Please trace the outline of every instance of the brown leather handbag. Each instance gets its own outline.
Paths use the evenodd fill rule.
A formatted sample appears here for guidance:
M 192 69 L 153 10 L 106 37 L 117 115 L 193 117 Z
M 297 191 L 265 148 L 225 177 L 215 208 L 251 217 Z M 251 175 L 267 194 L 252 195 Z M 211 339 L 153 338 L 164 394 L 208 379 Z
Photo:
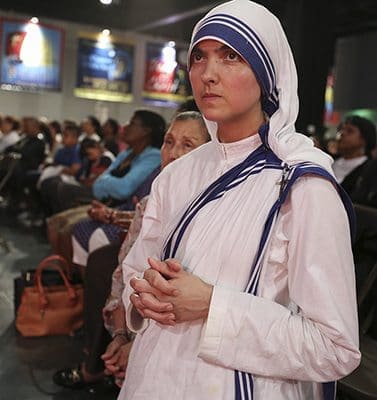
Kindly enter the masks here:
M 68 280 L 66 272 L 68 267 L 67 261 L 62 257 L 58 255 L 54 255 L 46 258 L 40 263 L 35 272 L 34 279 L 34 285 L 29 287 L 25 287 L 22 294 L 21 301 L 16 317 L 16 327 L 22 336 L 29 337 L 52 335 L 69 335 L 82 326 L 83 322 L 83 300 L 84 290 L 81 284 L 73 284 Z M 62 279 L 63 284 L 48 286 L 44 286 L 42 282 L 42 274 L 45 269 L 58 271 Z

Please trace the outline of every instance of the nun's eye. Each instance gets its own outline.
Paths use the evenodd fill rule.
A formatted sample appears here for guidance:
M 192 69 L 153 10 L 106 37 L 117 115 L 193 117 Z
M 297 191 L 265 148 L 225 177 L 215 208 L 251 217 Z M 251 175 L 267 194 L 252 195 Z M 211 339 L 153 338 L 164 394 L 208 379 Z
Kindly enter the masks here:
M 203 58 L 202 54 L 199 52 L 193 52 L 191 56 L 191 62 L 200 62 Z
M 235 52 L 234 51 L 230 51 L 225 54 L 225 60 L 230 61 L 236 61 L 240 60 L 240 59 L 239 55 Z

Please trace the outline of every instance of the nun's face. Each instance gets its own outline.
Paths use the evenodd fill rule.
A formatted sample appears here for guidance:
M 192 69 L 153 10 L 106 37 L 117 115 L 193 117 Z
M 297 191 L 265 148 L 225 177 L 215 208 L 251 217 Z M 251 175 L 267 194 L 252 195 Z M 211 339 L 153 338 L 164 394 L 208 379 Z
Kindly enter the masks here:
M 190 61 L 190 78 L 196 103 L 201 111 L 207 119 L 218 123 L 219 131 L 231 128 L 240 128 L 254 126 L 256 121 L 263 117 L 261 106 L 261 90 L 253 72 L 248 64 L 232 49 L 220 42 L 213 40 L 203 40 L 193 49 Z

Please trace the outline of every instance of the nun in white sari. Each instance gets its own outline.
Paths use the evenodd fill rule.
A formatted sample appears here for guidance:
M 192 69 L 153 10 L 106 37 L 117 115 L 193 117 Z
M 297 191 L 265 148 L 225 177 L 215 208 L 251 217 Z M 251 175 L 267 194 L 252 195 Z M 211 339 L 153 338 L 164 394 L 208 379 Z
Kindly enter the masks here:
M 175 162 L 173 168 L 167 167 L 154 182 L 139 237 L 123 264 L 123 274 L 126 287 L 123 298 L 127 312 L 127 325 L 136 334 L 119 400 L 227 400 L 234 399 L 275 400 L 334 399 L 334 381 L 350 373 L 359 364 L 358 331 L 354 278 L 347 199 L 337 186 L 331 172 L 331 159 L 311 145 L 311 141 L 293 130 L 298 110 L 296 70 L 288 43 L 278 20 L 265 8 L 246 0 L 235 0 L 214 8 L 195 26 L 189 50 L 189 67 L 194 96 L 211 132 L 212 141 Z

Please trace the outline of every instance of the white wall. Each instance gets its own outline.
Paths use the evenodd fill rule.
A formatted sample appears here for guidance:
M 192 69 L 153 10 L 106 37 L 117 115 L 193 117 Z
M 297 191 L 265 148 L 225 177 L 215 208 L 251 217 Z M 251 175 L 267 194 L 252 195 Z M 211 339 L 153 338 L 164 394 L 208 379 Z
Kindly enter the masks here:
M 40 22 L 50 24 L 65 30 L 64 59 L 64 64 L 62 72 L 62 90 L 58 92 L 19 92 L 0 90 L 0 115 L 12 115 L 18 117 L 29 115 L 40 117 L 45 117 L 50 120 L 56 119 L 60 121 L 70 119 L 80 121 L 88 115 L 94 115 L 101 119 L 107 115 L 116 119 L 123 124 L 128 121 L 135 109 L 140 107 L 152 109 L 162 114 L 168 121 L 174 112 L 174 109 L 165 107 L 155 107 L 144 104 L 141 97 L 144 76 L 145 58 L 145 41 L 156 41 L 163 42 L 167 39 L 154 38 L 129 32 L 111 31 L 115 36 L 133 42 L 135 46 L 135 51 L 133 85 L 134 100 L 130 103 L 120 103 L 77 98 L 73 94 L 76 81 L 76 66 L 78 37 L 80 32 L 93 33 L 100 32 L 100 28 L 87 25 L 83 25 L 44 18 L 40 18 Z M 0 17 L 24 19 L 29 19 L 30 16 L 4 12 L 0 10 Z

